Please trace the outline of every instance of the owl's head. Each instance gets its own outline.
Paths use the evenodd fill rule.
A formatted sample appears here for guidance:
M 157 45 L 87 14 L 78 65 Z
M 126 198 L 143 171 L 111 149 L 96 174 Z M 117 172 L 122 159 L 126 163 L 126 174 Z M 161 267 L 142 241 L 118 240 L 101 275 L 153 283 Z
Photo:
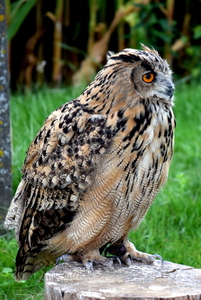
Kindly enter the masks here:
M 120 70 L 125 82 L 129 80 L 129 82 L 138 94 L 143 98 L 153 98 L 162 99 L 172 103 L 173 99 L 174 85 L 172 79 L 172 73 L 166 60 L 162 59 L 159 55 L 158 52 L 143 45 L 143 50 L 129 49 L 124 49 L 123 51 L 116 54 L 112 52 L 108 52 L 107 56 L 107 60 L 106 68 L 110 66 L 116 68 L 119 63 Z

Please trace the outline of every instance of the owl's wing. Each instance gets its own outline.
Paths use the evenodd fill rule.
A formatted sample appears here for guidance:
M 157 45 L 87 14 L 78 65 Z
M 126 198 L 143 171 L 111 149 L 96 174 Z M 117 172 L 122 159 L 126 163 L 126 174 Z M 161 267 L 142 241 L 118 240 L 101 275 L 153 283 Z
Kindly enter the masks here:
M 90 110 L 80 104 L 77 99 L 64 105 L 55 111 L 48 117 L 43 126 L 30 146 L 22 170 L 23 178 L 12 201 L 5 223 L 6 227 L 15 229 L 19 245 L 26 243 L 33 248 L 40 242 L 49 238 L 57 232 L 63 229 L 73 220 L 79 205 L 79 201 L 83 194 L 93 181 L 93 172 L 100 156 L 104 153 L 111 142 L 112 134 L 110 128 L 106 126 L 106 117 L 103 115 L 96 115 Z

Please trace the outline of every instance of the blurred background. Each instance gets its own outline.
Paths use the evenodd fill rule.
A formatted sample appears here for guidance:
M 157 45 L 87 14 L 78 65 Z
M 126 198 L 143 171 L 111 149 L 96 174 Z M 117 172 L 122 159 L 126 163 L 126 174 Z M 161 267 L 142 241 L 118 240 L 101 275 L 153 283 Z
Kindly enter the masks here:
M 13 92 L 23 86 L 27 89 L 37 88 L 47 84 L 53 87 L 63 84 L 79 84 L 83 81 L 90 82 L 94 75 L 102 66 L 105 62 L 106 50 L 117 52 L 127 47 L 136 48 L 141 48 L 140 43 L 156 49 L 170 63 L 176 79 L 184 78 L 185 81 L 192 79 L 199 79 L 201 72 L 201 53 L 200 49 L 201 39 L 201 0 L 185 0 L 181 1 L 171 0 L 137 0 L 133 1 L 127 0 L 55 0 L 6 0 L 9 49 L 9 64 L 11 80 L 11 88 Z

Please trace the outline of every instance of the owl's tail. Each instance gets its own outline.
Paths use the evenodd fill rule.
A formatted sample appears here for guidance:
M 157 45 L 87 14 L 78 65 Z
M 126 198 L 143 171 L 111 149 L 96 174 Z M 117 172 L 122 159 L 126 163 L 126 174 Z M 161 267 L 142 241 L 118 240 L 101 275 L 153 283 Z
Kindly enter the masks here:
M 45 250 L 39 249 L 40 248 L 29 250 L 31 249 L 26 249 L 26 247 L 20 247 L 16 258 L 16 264 L 15 279 L 16 281 L 27 280 L 30 276 L 30 275 L 34 273 L 40 269 L 45 266 L 48 266 L 54 259 L 52 255 Z

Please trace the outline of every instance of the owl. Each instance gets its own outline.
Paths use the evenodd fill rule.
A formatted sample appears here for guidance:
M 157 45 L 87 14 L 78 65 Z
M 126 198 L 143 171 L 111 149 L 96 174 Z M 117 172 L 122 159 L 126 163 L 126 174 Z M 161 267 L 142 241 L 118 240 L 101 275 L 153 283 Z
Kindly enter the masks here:
M 172 108 L 174 87 L 172 79 L 172 73 L 167 62 L 160 57 L 157 51 L 144 46 L 142 50 L 126 49 L 118 53 L 108 52 L 106 64 L 79 97 L 63 105 L 51 113 L 28 149 L 22 170 L 23 175 L 6 217 L 5 226 L 10 229 L 14 229 L 19 247 L 16 259 L 16 269 L 15 276 L 16 280 L 25 280 L 33 273 L 65 254 L 70 255 L 72 259 L 82 262 L 87 269 L 92 269 L 95 264 L 110 266 L 114 263 L 112 258 L 102 253 L 105 249 L 123 263 L 130 265 L 134 259 L 152 263 L 157 256 L 138 251 L 128 239 L 129 231 L 138 227 L 159 190 L 166 182 L 173 151 L 175 120 Z

